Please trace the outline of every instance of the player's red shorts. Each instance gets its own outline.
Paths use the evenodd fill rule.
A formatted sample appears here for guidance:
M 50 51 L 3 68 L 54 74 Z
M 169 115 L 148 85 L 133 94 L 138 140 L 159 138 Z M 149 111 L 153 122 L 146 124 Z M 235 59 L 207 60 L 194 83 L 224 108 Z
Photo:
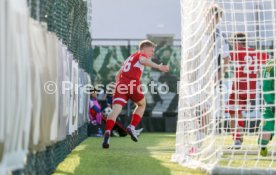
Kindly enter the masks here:
M 250 102 L 252 102 L 252 100 L 255 100 L 255 94 L 237 93 L 232 93 L 229 98 L 228 102 L 227 103 L 227 110 L 226 108 L 225 112 L 230 114 L 233 115 L 236 113 L 234 112 L 238 112 L 239 115 L 243 113 L 241 112 L 246 109 L 247 105 L 250 105 Z
M 119 104 L 123 106 L 126 104 L 129 99 L 130 99 L 134 102 L 138 102 L 142 100 L 144 97 L 144 95 L 142 91 L 142 87 L 140 81 L 136 80 L 132 80 L 127 78 L 121 78 L 119 82 L 116 83 L 115 91 L 113 97 L 113 104 Z

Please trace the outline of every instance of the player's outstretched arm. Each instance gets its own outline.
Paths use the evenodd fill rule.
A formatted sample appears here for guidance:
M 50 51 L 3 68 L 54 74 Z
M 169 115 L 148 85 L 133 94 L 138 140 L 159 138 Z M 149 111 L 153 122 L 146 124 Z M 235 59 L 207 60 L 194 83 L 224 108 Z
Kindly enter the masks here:
M 155 68 L 163 72 L 168 72 L 169 70 L 169 66 L 161 64 L 159 64 L 159 65 L 146 58 L 142 57 L 140 58 L 139 59 L 139 60 L 142 65 L 150 67 Z

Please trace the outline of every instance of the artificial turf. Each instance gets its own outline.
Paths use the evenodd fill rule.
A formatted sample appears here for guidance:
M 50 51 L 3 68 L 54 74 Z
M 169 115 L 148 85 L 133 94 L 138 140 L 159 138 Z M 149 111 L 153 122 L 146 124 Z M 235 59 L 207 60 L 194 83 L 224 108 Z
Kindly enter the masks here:
M 188 169 L 176 163 L 171 162 L 170 160 L 175 148 L 175 134 L 161 133 L 142 133 L 137 143 L 130 140 L 130 137 L 112 137 L 110 141 L 110 149 L 101 149 L 102 138 L 90 137 L 83 142 L 73 150 L 71 154 L 69 154 L 65 160 L 59 164 L 54 173 L 54 175 L 70 175 L 74 174 L 79 175 L 148 175 L 198 175 L 207 174 L 199 170 Z

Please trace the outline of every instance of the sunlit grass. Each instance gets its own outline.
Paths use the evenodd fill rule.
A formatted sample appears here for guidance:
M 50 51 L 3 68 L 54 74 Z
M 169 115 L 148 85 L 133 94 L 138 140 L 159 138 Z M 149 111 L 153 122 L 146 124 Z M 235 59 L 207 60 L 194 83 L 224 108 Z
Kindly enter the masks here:
M 56 170 L 55 175 L 60 174 L 64 174 L 68 175 L 72 174 L 87 175 L 93 174 L 102 175 L 169 175 L 183 175 L 196 174 L 201 175 L 206 173 L 199 170 L 189 169 L 170 161 L 175 149 L 175 134 L 159 133 L 143 133 L 139 139 L 139 143 L 132 142 L 129 137 L 119 137 L 111 138 L 110 149 L 106 150 L 101 148 L 102 138 L 91 137 L 87 139 L 72 151 L 62 163 L 60 163 Z M 247 168 L 263 168 L 276 167 L 275 161 L 272 161 L 272 157 L 264 158 L 257 154 L 249 155 L 250 150 L 258 153 L 257 136 L 245 136 L 243 146 L 239 154 L 235 151 L 224 154 L 218 165 L 224 167 Z M 223 144 L 225 151 L 232 143 L 231 136 L 216 136 L 217 144 Z M 270 145 L 268 150 L 273 150 L 274 147 Z
M 93 174 L 102 175 L 171 175 L 190 175 L 194 174 L 201 175 L 207 173 L 197 170 L 189 169 L 170 161 L 172 155 L 175 149 L 175 134 L 151 133 L 143 133 L 139 139 L 139 143 L 132 142 L 129 137 L 121 137 L 111 138 L 110 145 L 110 149 L 106 150 L 102 149 L 101 146 L 102 138 L 89 138 L 73 150 L 71 154 L 61 163 L 59 165 L 56 170 L 55 175 L 60 174 L 66 174 L 89 175 Z

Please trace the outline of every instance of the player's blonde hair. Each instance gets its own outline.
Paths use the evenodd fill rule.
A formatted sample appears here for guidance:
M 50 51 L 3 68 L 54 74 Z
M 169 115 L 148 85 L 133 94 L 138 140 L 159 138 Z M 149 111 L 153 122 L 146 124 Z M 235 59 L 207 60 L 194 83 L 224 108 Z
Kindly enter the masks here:
M 141 50 L 146 47 L 156 47 L 156 44 L 149 40 L 144 40 L 140 42 L 139 45 L 139 50 Z

